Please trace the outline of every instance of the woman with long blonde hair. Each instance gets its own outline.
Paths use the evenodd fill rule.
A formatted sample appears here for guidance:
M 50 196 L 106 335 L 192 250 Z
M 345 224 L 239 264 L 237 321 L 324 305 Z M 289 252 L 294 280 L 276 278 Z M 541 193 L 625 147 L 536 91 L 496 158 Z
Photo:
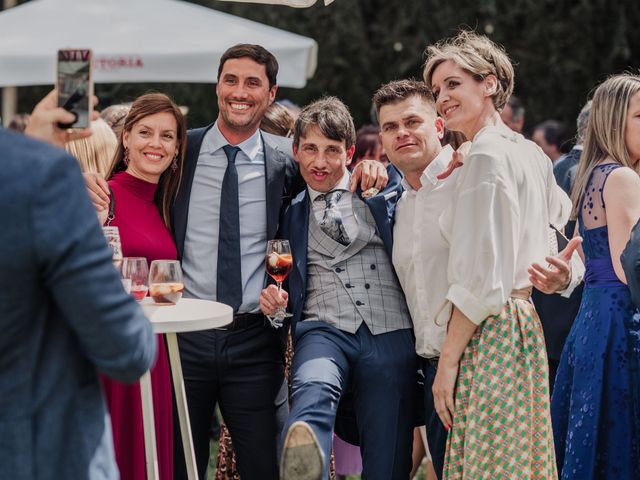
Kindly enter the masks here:
M 566 480 L 625 479 L 640 479 L 640 416 L 638 392 L 640 385 L 640 320 L 631 299 L 620 257 L 640 214 L 640 75 L 622 74 L 611 77 L 600 85 L 595 92 L 582 153 L 573 191 L 573 216 L 577 218 L 586 262 L 585 286 L 580 309 L 565 344 L 556 380 L 552 401 L 552 415 L 558 464 L 561 478 Z

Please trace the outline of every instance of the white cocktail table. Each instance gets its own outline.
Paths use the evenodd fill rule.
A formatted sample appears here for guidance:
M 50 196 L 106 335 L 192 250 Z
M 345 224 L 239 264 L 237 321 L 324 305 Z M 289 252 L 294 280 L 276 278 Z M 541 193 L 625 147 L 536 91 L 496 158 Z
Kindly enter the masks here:
M 192 480 L 197 480 L 198 476 L 191 432 L 183 377 L 176 333 L 197 331 L 223 327 L 231 323 L 233 319 L 233 311 L 230 306 L 216 302 L 204 300 L 182 298 L 175 306 L 156 305 L 151 298 L 145 298 L 141 303 L 144 312 L 151 322 L 156 333 L 165 335 L 172 376 L 188 478 Z M 150 372 L 148 372 L 140 379 L 142 401 L 147 479 L 152 480 L 158 480 L 158 466 Z

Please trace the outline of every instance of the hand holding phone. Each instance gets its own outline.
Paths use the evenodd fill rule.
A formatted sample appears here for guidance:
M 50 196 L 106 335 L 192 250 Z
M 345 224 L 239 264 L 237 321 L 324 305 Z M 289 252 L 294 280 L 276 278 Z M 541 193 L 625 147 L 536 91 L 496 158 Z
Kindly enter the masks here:
M 68 141 L 89 137 L 92 133 L 90 128 L 82 129 L 62 129 L 58 126 L 64 122 L 69 122 L 73 120 L 74 116 L 69 112 L 57 106 L 57 91 L 54 89 L 37 104 L 31 114 L 30 120 L 25 130 L 25 134 L 38 139 L 63 148 Z M 91 111 L 91 120 L 97 119 L 99 114 L 95 111 Z M 91 102 L 92 106 L 97 104 L 97 98 L 93 97 Z
M 91 119 L 91 99 L 93 98 L 92 53 L 90 49 L 59 49 L 57 59 L 57 79 L 58 105 L 71 113 L 76 117 L 72 123 L 59 123 L 58 126 L 63 129 L 80 129 L 89 127 Z

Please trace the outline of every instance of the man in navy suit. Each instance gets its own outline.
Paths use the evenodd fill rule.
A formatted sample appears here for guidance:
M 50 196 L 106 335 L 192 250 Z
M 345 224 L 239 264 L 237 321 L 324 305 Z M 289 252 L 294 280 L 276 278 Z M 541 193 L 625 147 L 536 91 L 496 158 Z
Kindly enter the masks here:
M 307 188 L 294 199 L 283 220 L 283 236 L 291 242 L 294 265 L 288 281 L 289 295 L 279 296 L 273 285 L 263 291 L 260 301 L 261 310 L 269 316 L 288 299 L 293 316 L 291 325 L 295 350 L 292 368 L 292 403 L 286 431 L 280 474 L 283 480 L 326 478 L 337 405 L 348 383 L 353 390 L 355 414 L 360 435 L 364 478 L 375 479 L 408 478 L 411 468 L 411 448 L 415 401 L 416 361 L 409 313 L 391 262 L 394 206 L 401 192 L 400 175 L 394 167 L 389 167 L 389 183 L 386 189 L 366 199 L 349 191 L 350 180 L 346 165 L 354 153 L 355 129 L 346 105 L 336 98 L 328 97 L 307 106 L 296 122 L 293 151 Z
M 133 299 L 125 293 L 118 275 L 112 264 L 112 253 L 106 244 L 84 186 L 77 161 L 62 150 L 0 128 L 0 150 L 2 154 L 0 179 L 0 312 L 0 479 L 117 479 L 110 424 L 97 375 L 97 369 L 121 382 L 134 382 L 153 364 L 156 344 L 151 325 Z M 55 107 L 56 97 L 53 91 L 34 110 L 27 133 L 60 146 L 66 141 L 88 135 L 85 131 L 72 133 L 56 128 L 57 122 L 73 121 L 73 115 Z
M 532 298 L 540 319 L 544 334 L 549 366 L 550 392 L 552 394 L 556 374 L 566 339 L 569 333 L 580 307 L 584 285 L 578 285 L 570 295 L 552 294 L 543 293 L 537 289 L 533 290 Z M 570 196 L 583 147 L 584 137 L 591 109 L 591 101 L 588 101 L 578 115 L 577 122 L 576 144 L 571 151 L 562 157 L 554 164 L 553 171 L 557 184 Z M 576 220 L 569 220 L 564 232 L 568 238 L 573 238 Z M 562 238 L 557 239 L 562 242 Z M 559 244 L 560 248 L 564 244 Z

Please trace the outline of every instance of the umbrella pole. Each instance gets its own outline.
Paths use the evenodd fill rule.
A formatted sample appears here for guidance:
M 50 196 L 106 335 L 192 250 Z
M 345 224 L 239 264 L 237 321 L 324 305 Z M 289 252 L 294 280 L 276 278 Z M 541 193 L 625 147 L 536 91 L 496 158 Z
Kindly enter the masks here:
M 2 114 L 1 116 L 4 126 L 7 127 L 9 123 L 16 113 L 17 105 L 17 87 L 3 87 L 2 90 Z

